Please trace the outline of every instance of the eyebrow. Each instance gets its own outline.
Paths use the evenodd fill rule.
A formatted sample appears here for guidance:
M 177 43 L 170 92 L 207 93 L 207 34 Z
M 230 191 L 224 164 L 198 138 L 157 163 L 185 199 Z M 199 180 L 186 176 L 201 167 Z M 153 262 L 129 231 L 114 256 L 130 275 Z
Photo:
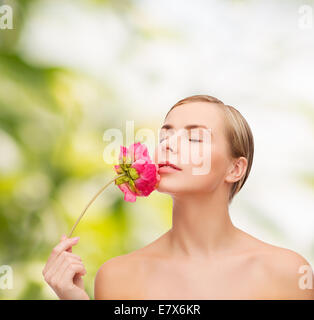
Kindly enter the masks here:
M 184 128 L 188 130 L 198 128 L 202 127 L 201 128 L 209 129 L 204 125 L 196 124 L 189 124 L 191 125 L 186 125 Z M 162 126 L 161 129 L 171 129 L 175 128 L 173 126 L 169 124 L 166 124 Z

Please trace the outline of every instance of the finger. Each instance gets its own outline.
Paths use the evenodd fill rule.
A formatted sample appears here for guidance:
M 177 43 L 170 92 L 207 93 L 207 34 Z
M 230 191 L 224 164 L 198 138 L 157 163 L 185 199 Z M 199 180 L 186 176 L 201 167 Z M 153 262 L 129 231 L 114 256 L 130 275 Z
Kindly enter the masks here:
M 63 241 L 67 239 L 67 237 L 64 233 L 61 237 L 61 240 L 59 241 Z M 72 252 L 72 247 L 70 247 L 70 248 L 65 251 L 69 252 Z
M 59 265 L 54 266 L 53 271 L 52 269 L 47 272 L 45 278 L 47 283 L 54 285 L 56 285 L 52 283 L 52 279 L 59 279 L 64 272 L 68 265 L 75 264 L 80 264 L 84 265 L 82 263 L 75 259 L 72 259 L 68 260 L 62 260 L 57 264 Z
M 53 287 L 58 286 L 59 282 L 58 282 L 64 272 L 69 265 L 74 264 L 79 264 L 83 265 L 82 262 L 72 258 L 62 259 L 60 256 L 58 260 L 59 260 L 58 267 L 55 268 L 53 273 L 52 269 L 47 272 L 46 277 L 49 280 L 45 280 Z
M 65 260 L 60 267 L 60 268 L 59 272 L 55 275 L 55 279 L 57 283 L 61 282 L 65 285 L 73 285 L 73 279 L 76 274 L 78 274 L 82 276 L 86 274 L 86 270 L 83 264 L 81 263 L 69 263 Z
M 64 286 L 64 282 L 61 282 L 61 277 L 64 272 L 68 266 L 69 266 L 70 262 L 66 260 L 62 260 L 58 268 L 54 274 L 51 274 L 51 278 L 49 278 L 50 274 L 46 277 L 51 281 L 48 282 L 50 286 L 54 289 L 60 288 L 60 287 Z
M 67 251 L 67 256 L 71 258 L 75 258 L 76 259 L 80 261 L 78 262 L 82 262 L 82 258 L 80 256 L 73 253 L 68 253 Z
M 85 275 L 87 273 L 85 268 L 83 264 L 79 264 L 75 263 L 76 264 L 70 264 L 65 270 L 60 279 L 62 281 L 69 285 L 73 285 L 74 279 L 75 276 L 79 276 L 81 277 Z
M 82 259 L 78 256 L 74 254 L 73 254 L 65 251 L 59 255 L 55 261 L 51 264 L 50 265 L 46 272 L 45 277 L 47 279 L 53 278 L 54 274 L 57 274 L 60 268 L 60 267 L 65 260 L 69 263 L 82 263 Z
M 50 256 L 43 271 L 44 274 L 49 268 L 51 264 L 62 252 L 70 248 L 78 242 L 79 238 L 80 237 L 75 237 L 77 238 L 69 238 L 62 241 L 57 245 L 54 247 Z
M 53 257 L 55 257 L 62 253 L 64 251 L 65 251 L 70 248 L 78 242 L 79 238 L 80 237 L 76 237 L 74 238 L 67 238 L 59 243 L 59 244 L 54 247 L 52 254 Z
M 54 247 L 50 256 L 48 259 L 48 260 L 43 271 L 43 275 L 47 271 L 57 258 L 62 252 L 78 242 L 79 238 L 80 237 L 75 237 L 77 238 L 72 238 L 66 239 L 62 241 L 56 246 Z

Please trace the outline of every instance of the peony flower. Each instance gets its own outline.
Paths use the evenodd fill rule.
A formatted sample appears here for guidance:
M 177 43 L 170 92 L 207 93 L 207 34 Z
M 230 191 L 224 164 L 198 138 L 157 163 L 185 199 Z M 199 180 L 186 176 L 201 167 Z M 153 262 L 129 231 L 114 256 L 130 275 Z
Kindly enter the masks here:
M 129 149 L 123 146 L 120 147 L 119 161 L 119 165 L 115 165 L 114 170 L 119 174 L 115 177 L 99 190 L 87 205 L 75 223 L 69 235 L 70 239 L 75 228 L 85 213 L 88 208 L 103 190 L 113 182 L 117 185 L 124 194 L 124 200 L 130 202 L 135 202 L 137 196 L 146 197 L 157 188 L 160 180 L 160 176 L 158 172 L 158 165 L 152 163 L 148 153 L 147 147 L 139 142 L 131 145 Z
M 119 158 L 120 164 L 113 167 L 118 174 L 124 174 L 124 175 L 116 179 L 115 183 L 124 194 L 124 201 L 135 202 L 137 196 L 147 197 L 150 193 L 156 189 L 160 180 L 160 176 L 158 173 L 158 166 L 152 162 L 149 156 L 147 147 L 139 142 L 130 146 L 128 150 L 125 146 L 120 146 L 120 153 Z

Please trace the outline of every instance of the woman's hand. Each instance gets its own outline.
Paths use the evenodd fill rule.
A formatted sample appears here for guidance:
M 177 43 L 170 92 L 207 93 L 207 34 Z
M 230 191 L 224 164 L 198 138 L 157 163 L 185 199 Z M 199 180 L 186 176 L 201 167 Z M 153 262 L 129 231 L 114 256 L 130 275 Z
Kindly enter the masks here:
M 68 238 L 64 235 L 63 235 L 59 244 L 54 247 L 50 256 L 42 272 L 45 280 L 61 300 L 90 300 L 84 289 L 84 285 L 82 277 L 87 273 L 80 257 L 72 253 L 72 246 L 78 243 L 79 238 Z

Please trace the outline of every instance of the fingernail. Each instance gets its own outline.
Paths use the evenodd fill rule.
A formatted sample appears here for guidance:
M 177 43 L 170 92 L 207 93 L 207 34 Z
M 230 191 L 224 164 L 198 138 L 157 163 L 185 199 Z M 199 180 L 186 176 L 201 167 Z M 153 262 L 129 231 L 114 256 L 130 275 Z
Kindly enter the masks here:
M 81 238 L 79 237 L 75 237 L 71 239 L 73 239 L 73 241 L 77 241 Z

